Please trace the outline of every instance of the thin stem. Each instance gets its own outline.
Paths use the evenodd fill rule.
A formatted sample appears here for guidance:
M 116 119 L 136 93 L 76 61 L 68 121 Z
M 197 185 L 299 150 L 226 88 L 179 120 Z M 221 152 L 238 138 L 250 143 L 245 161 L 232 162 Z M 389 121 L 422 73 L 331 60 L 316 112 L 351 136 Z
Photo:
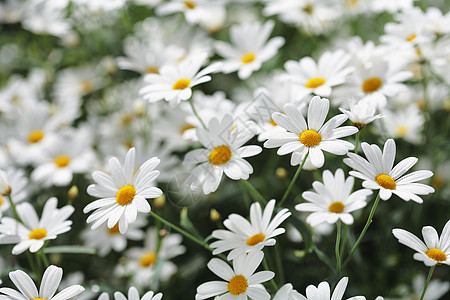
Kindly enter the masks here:
M 296 172 L 289 185 L 281 199 L 279 203 L 278 202 L 278 207 L 281 207 L 283 203 L 284 203 L 288 196 L 300 173 L 304 165 L 309 154 L 309 151 L 305 156 L 302 162 Z
M 262 204 L 266 206 L 267 202 L 265 199 L 256 189 L 248 180 L 245 180 L 241 179 L 240 181 L 249 191 L 253 198 Z
M 45 268 L 48 268 L 49 267 L 49 263 L 46 256 L 42 250 L 44 249 L 40 249 L 37 254 L 38 254 L 38 257 L 39 255 L 43 263 Z
M 431 280 L 432 275 L 436 266 L 435 264 L 434 266 L 430 268 L 426 281 L 425 285 L 419 300 L 423 300 L 425 294 L 429 284 Z
M 279 282 L 283 283 L 285 282 L 283 265 L 282 263 L 280 250 L 279 247 L 280 247 L 279 244 L 275 244 L 274 249 L 275 247 L 275 260 L 277 269 L 277 273 L 279 278 Z
M 373 205 L 366 223 L 361 233 L 351 251 L 349 255 L 346 259 L 342 265 L 343 269 L 351 259 L 358 246 L 360 243 L 372 221 L 373 216 L 380 200 L 380 194 L 378 193 Z
M 12 200 L 11 196 L 9 194 L 7 197 L 10 203 L 11 208 L 13 212 L 14 218 L 18 221 L 22 223 L 22 222 L 19 216 L 14 203 Z
M 343 234 L 341 240 L 340 255 L 342 258 L 343 254 L 347 240 L 348 226 L 344 224 L 343 227 L 344 227 L 343 230 Z
M 270 269 L 267 262 L 265 255 L 263 258 L 263 266 L 266 271 L 270 271 Z M 275 291 L 278 291 L 278 287 L 276 283 L 273 278 L 270 281 Z
M 202 125 L 204 129 L 208 129 L 207 127 L 199 115 L 193 103 L 192 98 L 188 100 L 189 103 L 191 107 L 194 114 L 200 122 Z
M 360 131 L 360 130 L 356 133 L 355 140 L 355 147 L 354 151 L 357 155 L 358 153 L 359 147 Z
M 341 222 L 339 219 L 336 224 L 337 226 L 337 231 L 335 248 L 336 262 L 336 269 L 338 273 L 340 273 L 341 265 L 340 247 L 341 231 Z

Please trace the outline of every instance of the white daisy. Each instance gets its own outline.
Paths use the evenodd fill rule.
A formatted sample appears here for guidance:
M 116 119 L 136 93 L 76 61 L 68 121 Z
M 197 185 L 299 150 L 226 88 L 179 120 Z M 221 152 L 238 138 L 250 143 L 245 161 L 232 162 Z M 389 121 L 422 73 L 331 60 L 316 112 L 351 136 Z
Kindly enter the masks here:
M 430 267 L 439 264 L 445 264 L 450 266 L 450 219 L 444 226 L 441 236 L 439 237 L 437 232 L 432 226 L 426 226 L 422 228 L 422 233 L 425 243 L 408 231 L 401 229 L 393 229 L 392 232 L 399 242 L 417 251 L 413 256 L 415 260 L 422 261 L 425 265 Z
M 356 171 L 350 171 L 349 174 L 363 180 L 362 186 L 366 188 L 375 190 L 380 189 L 380 199 L 387 200 L 391 197 L 393 193 L 406 201 L 412 200 L 418 203 L 424 202 L 418 195 L 426 195 L 434 192 L 433 187 L 415 182 L 431 177 L 433 173 L 427 170 L 422 170 L 413 172 L 407 175 L 403 176 L 419 159 L 412 157 L 406 158 L 393 167 L 396 151 L 395 141 L 389 138 L 384 145 L 383 154 L 378 146 L 374 144 L 370 145 L 364 142 L 361 145 L 367 160 L 354 153 L 348 153 L 349 158 L 344 158 L 344 163 Z
M 337 169 L 334 177 L 328 169 L 323 172 L 323 183 L 316 181 L 312 184 L 315 192 L 307 191 L 302 194 L 302 197 L 310 203 L 302 203 L 295 206 L 295 210 L 313 212 L 307 217 L 307 221 L 312 227 L 324 222 L 332 224 L 339 220 L 348 225 L 353 224 L 354 218 L 350 213 L 366 206 L 366 199 L 368 195 L 372 194 L 372 190 L 362 189 L 352 193 L 354 181 L 354 177 L 348 177 L 346 180 L 342 169 Z
M 201 284 L 197 289 L 196 300 L 207 299 L 215 296 L 220 295 L 220 299 L 240 299 L 269 300 L 270 296 L 260 284 L 273 278 L 275 274 L 271 271 L 262 271 L 254 273 L 263 260 L 264 255 L 262 251 L 257 251 L 247 254 L 243 254 L 234 259 L 232 268 L 225 262 L 216 258 L 210 260 L 207 265 L 209 269 L 225 281 L 212 281 Z
M 28 193 L 27 191 L 28 181 L 27 177 L 25 177 L 25 172 L 21 169 L 7 169 L 6 172 L 0 169 L 0 218 L 4 212 L 10 209 L 10 201 L 4 196 L 9 196 L 14 203 L 18 203 L 26 198 Z
M 316 287 L 310 284 L 306 289 L 306 297 L 302 296 L 298 299 L 303 300 L 341 300 L 345 292 L 348 282 L 348 277 L 343 277 L 337 284 L 330 298 L 331 291 L 328 282 L 322 282 Z M 356 296 L 346 299 L 348 300 L 366 300 L 365 296 Z
M 276 228 L 292 214 L 285 208 L 278 212 L 272 220 L 271 219 L 275 205 L 275 200 L 271 199 L 262 213 L 260 203 L 253 203 L 250 208 L 250 222 L 238 214 L 232 214 L 224 221 L 224 225 L 228 230 L 221 229 L 213 231 L 212 236 L 220 240 L 210 243 L 210 247 L 214 249 L 213 254 L 215 255 L 230 250 L 227 259 L 232 260 L 243 253 L 245 253 L 262 250 L 264 246 L 273 246 L 276 242 L 274 237 L 285 232 L 285 228 Z
M 398 287 L 398 293 L 402 296 L 402 300 L 408 300 L 419 299 L 420 296 L 424 288 L 425 284 L 425 276 L 422 274 L 417 274 L 412 280 L 412 288 L 408 285 L 403 285 Z M 442 297 L 449 291 L 450 287 L 450 282 L 443 282 L 438 279 L 434 279 L 430 281 L 426 291 L 424 295 L 424 299 L 429 300 L 436 300 L 443 299 Z
M 295 290 L 293 288 L 292 284 L 288 283 L 279 288 L 279 289 L 275 295 L 272 299 L 275 300 L 302 300 L 302 298 L 303 296 Z
M 420 144 L 423 140 L 423 131 L 425 120 L 424 115 L 415 104 L 412 104 L 407 107 L 400 110 L 394 112 L 389 110 L 384 111 L 383 114 L 385 116 L 382 120 L 383 125 L 380 125 L 380 128 L 384 128 L 390 138 L 395 138 L 399 137 L 402 138 L 406 141 L 415 144 Z
M 144 81 L 148 84 L 139 91 L 143 98 L 153 102 L 164 100 L 168 101 L 173 106 L 178 105 L 181 101 L 188 100 L 192 95 L 192 87 L 202 83 L 210 81 L 211 77 L 206 75 L 217 70 L 217 65 L 215 64 L 209 66 L 200 71 L 199 72 L 200 67 L 204 64 L 207 58 L 207 53 L 202 53 L 186 59 L 176 66 L 168 65 L 164 66 L 160 69 L 159 74 L 148 74 L 144 77 Z
M 96 211 L 88 217 L 87 223 L 94 222 L 91 229 L 95 229 L 108 220 L 107 227 L 111 228 L 119 221 L 119 230 L 122 234 L 126 232 L 129 224 L 135 221 L 137 216 L 137 212 L 148 213 L 151 208 L 146 198 L 155 198 L 162 195 L 162 191 L 158 188 L 153 186 L 153 182 L 159 174 L 159 171 L 153 169 L 159 164 L 159 159 L 155 157 L 149 159 L 136 170 L 135 161 L 135 148 L 131 148 L 126 155 L 124 165 L 122 165 L 116 157 L 111 158 L 109 162 L 109 174 L 100 171 L 96 171 L 91 175 L 96 183 L 88 186 L 87 191 L 89 195 L 102 198 L 91 203 L 86 206 L 83 211 L 86 213 L 95 209 Z
M 33 253 L 38 251 L 44 244 L 48 240 L 56 239 L 57 235 L 64 233 L 70 230 L 72 221 L 66 219 L 74 212 L 74 207 L 67 205 L 59 209 L 57 207 L 57 198 L 53 197 L 48 199 L 44 206 L 41 218 L 40 220 L 35 210 L 29 203 L 23 203 L 16 206 L 17 212 L 23 224 L 14 219 L 7 217 L 2 218 L 0 225 L 0 244 L 16 244 L 11 251 L 14 256 L 22 253 L 28 249 Z
M 225 73 L 230 73 L 238 70 L 239 79 L 246 79 L 255 71 L 260 69 L 263 63 L 273 57 L 284 43 L 284 38 L 280 37 L 273 38 L 268 41 L 269 36 L 273 29 L 274 25 L 274 21 L 270 20 L 264 24 L 256 23 L 245 23 L 232 26 L 230 30 L 230 39 L 233 45 L 220 41 L 215 42 L 215 47 L 218 54 L 225 58 L 220 69 Z
M 137 289 L 133 286 L 131 286 L 128 291 L 128 292 L 127 296 L 126 296 L 120 292 L 115 292 L 114 295 L 114 299 L 117 300 L 161 300 L 163 295 L 160 293 L 155 294 L 153 291 L 149 291 L 144 294 L 141 298 Z M 108 294 L 104 293 L 102 293 L 98 299 L 99 300 L 109 300 L 109 298 Z
M 374 105 L 370 104 L 369 102 L 361 101 L 355 102 L 350 100 L 350 111 L 342 108 L 338 108 L 341 112 L 348 116 L 349 120 L 360 130 L 373 121 L 383 117 L 379 114 L 375 115 L 376 110 Z
M 15 285 L 19 291 L 9 288 L 0 288 L 0 293 L 8 296 L 0 295 L 0 300 L 6 300 L 10 299 L 19 300 L 29 300 L 31 299 L 36 300 L 40 299 L 51 300 L 67 300 L 83 292 L 84 288 L 79 285 L 73 285 L 64 289 L 55 295 L 62 278 L 63 272 L 62 268 L 52 265 L 51 265 L 44 272 L 40 285 L 39 292 L 30 276 L 24 272 L 20 270 L 13 271 L 8 274 L 11 280 Z
M 330 96 L 332 91 L 332 87 L 339 85 L 345 82 L 347 76 L 352 72 L 353 68 L 348 66 L 347 65 L 350 59 L 350 55 L 343 50 L 338 50 L 334 52 L 326 52 L 322 54 L 317 63 L 310 57 L 305 57 L 298 61 L 287 61 L 284 66 L 288 74 L 286 77 L 296 85 L 299 99 L 311 94 L 315 94 L 324 97 Z
M 311 101 L 308 108 L 308 123 L 297 108 L 291 104 L 284 105 L 284 113 L 273 113 L 272 117 L 275 123 L 287 130 L 288 132 L 275 134 L 264 143 L 264 147 L 271 148 L 280 147 L 277 152 L 280 156 L 292 152 L 291 165 L 296 165 L 300 164 L 308 153 L 313 165 L 318 168 L 322 167 L 325 159 L 322 151 L 329 152 L 338 155 L 344 155 L 350 150 L 354 149 L 354 145 L 347 141 L 339 140 L 340 138 L 354 134 L 359 130 L 353 126 L 345 126 L 336 128 L 347 120 L 347 116 L 341 114 L 330 119 L 327 123 L 323 124 L 328 113 L 329 107 L 329 100 L 315 95 Z

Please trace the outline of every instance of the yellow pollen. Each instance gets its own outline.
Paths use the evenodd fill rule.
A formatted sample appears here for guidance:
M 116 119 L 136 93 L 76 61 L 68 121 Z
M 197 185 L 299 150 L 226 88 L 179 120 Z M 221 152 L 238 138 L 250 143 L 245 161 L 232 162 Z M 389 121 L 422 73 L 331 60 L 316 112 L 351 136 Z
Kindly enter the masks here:
M 246 63 L 244 64 L 250 63 L 255 60 L 255 53 L 251 52 L 247 52 L 249 53 L 245 53 L 241 58 L 241 62 Z
M 33 300 L 47 300 L 43 298 L 33 298 L 35 299 L 30 299 Z
M 396 183 L 393 178 L 388 175 L 384 174 L 379 174 L 381 175 L 376 176 L 375 180 L 377 184 L 378 184 L 384 188 L 387 189 L 394 190 L 396 187 Z
M 34 130 L 30 132 L 28 136 L 28 142 L 31 143 L 36 143 L 43 139 L 44 137 L 44 132 L 41 130 Z
M 306 88 L 310 88 L 313 89 L 323 85 L 326 81 L 324 78 L 319 77 L 315 77 L 310 79 L 309 79 L 307 83 L 305 85 Z
M 85 79 L 87 80 L 83 80 L 80 82 L 79 83 L 80 92 L 84 93 L 88 93 L 92 91 L 93 91 L 94 87 L 90 80 Z
M 196 128 L 196 127 L 190 124 L 185 124 L 181 127 L 180 132 L 182 134 L 184 134 L 184 132 L 190 129 L 192 129 Z
M 337 202 L 333 202 L 329 207 L 328 210 L 333 213 L 342 213 L 344 211 L 345 205 L 341 202 L 339 201 L 335 201 Z
M 407 127 L 402 125 L 398 126 L 397 125 L 397 129 L 396 131 L 398 136 L 402 136 L 402 137 L 406 135 L 408 131 Z
M 69 156 L 65 155 L 58 155 L 54 160 L 55 165 L 60 168 L 66 167 L 70 162 L 71 160 Z
M 182 90 L 190 86 L 191 80 L 189 79 L 179 79 L 179 80 L 175 82 L 172 88 L 174 90 Z
M 196 6 L 195 2 L 191 1 L 183 1 L 183 2 L 188 9 L 194 9 Z
M 242 294 L 247 290 L 248 286 L 248 282 L 246 278 L 242 275 L 236 275 L 236 276 L 232 278 L 229 282 L 228 286 L 227 286 L 229 293 L 235 296 Z
M 313 147 L 317 145 L 321 142 L 322 138 L 321 135 L 316 131 L 311 129 L 303 132 L 299 135 L 299 141 L 303 144 L 308 147 Z
M 232 153 L 229 147 L 225 145 L 220 145 L 222 146 L 215 147 L 211 152 L 209 156 L 209 162 L 212 164 L 217 165 L 221 165 L 226 163 L 231 159 Z
M 362 90 L 366 93 L 370 93 L 378 90 L 383 84 L 382 80 L 380 78 L 376 77 L 372 77 L 365 80 L 362 85 Z
M 119 222 L 117 222 L 112 228 L 108 228 L 108 234 L 112 235 L 117 234 L 120 232 L 119 229 Z
M 151 73 L 155 74 L 159 73 L 159 68 L 157 67 L 147 67 L 145 70 L 146 73 L 149 74 Z
M 128 185 L 121 187 L 118 191 L 116 195 L 116 201 L 118 204 L 123 206 L 128 204 L 132 202 L 136 194 L 135 187 L 132 185 Z
M 4 201 L 2 197 L 0 197 L 0 205 L 1 207 Z
M 270 122 L 270 124 L 273 126 L 277 126 L 278 125 L 271 117 Z
M 143 267 L 148 267 L 152 265 L 156 262 L 157 256 L 155 252 L 148 252 L 144 254 L 139 258 L 139 264 Z
M 246 242 L 247 245 L 252 246 L 253 246 L 260 243 L 260 242 L 264 241 L 265 237 L 265 235 L 261 233 L 257 234 L 255 234 L 250 237 Z
M 434 248 L 430 248 L 432 249 L 428 249 L 425 253 L 428 257 L 436 261 L 441 262 L 448 260 L 446 255 L 442 250 Z
M 414 40 L 416 38 L 416 34 L 412 33 L 414 34 L 410 34 L 406 39 L 406 41 L 410 42 Z
M 33 230 L 28 234 L 29 239 L 40 240 L 46 237 L 47 235 L 47 230 L 42 228 L 38 228 L 38 229 Z

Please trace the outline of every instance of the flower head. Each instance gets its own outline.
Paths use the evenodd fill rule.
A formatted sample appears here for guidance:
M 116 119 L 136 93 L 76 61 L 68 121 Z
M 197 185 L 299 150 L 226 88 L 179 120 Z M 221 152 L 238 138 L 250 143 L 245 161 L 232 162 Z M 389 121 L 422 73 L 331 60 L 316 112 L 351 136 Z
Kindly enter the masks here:
M 114 299 L 117 300 L 161 300 L 163 295 L 160 293 L 155 294 L 153 291 L 149 291 L 144 294 L 141 298 L 137 289 L 133 286 L 131 286 L 128 291 L 127 296 L 120 292 L 115 292 L 114 295 Z M 109 295 L 105 292 L 100 295 L 101 296 L 97 299 L 100 300 L 109 300 Z
M 432 226 L 426 226 L 422 228 L 422 233 L 425 243 L 408 231 L 401 229 L 393 229 L 392 232 L 395 237 L 399 240 L 399 242 L 417 251 L 413 256 L 415 260 L 422 261 L 427 266 L 433 266 L 439 264 L 445 264 L 450 266 L 450 219 L 444 226 L 441 236 L 439 237 L 437 232 Z
M 363 128 L 368 124 L 377 119 L 383 116 L 379 114 L 375 116 L 375 107 L 368 102 L 362 101 L 356 102 L 358 103 L 352 102 L 350 104 L 350 110 L 346 110 L 342 108 L 338 108 L 341 112 L 348 116 L 349 120 L 353 123 L 354 126 L 361 130 Z
M 393 167 L 396 151 L 395 141 L 389 138 L 385 143 L 383 153 L 376 144 L 369 145 L 368 143 L 363 142 L 361 146 L 367 158 L 367 160 L 354 153 L 348 153 L 349 158 L 344 158 L 344 163 L 356 171 L 350 171 L 349 174 L 363 180 L 362 186 L 366 188 L 375 190 L 380 189 L 380 199 L 387 200 L 391 197 L 393 193 L 406 201 L 412 200 L 419 203 L 424 201 L 417 195 L 426 195 L 435 191 L 433 187 L 415 182 L 431 177 L 433 173 L 427 170 L 422 170 L 413 172 L 407 175 L 403 176 L 419 159 L 412 157 L 406 158 Z
M 316 287 L 310 284 L 306 289 L 306 297 L 301 296 L 300 300 L 341 300 L 345 292 L 348 282 L 348 277 L 343 277 L 337 284 L 330 299 L 331 290 L 328 282 L 323 281 Z M 355 296 L 350 298 L 352 300 L 365 300 L 365 296 Z

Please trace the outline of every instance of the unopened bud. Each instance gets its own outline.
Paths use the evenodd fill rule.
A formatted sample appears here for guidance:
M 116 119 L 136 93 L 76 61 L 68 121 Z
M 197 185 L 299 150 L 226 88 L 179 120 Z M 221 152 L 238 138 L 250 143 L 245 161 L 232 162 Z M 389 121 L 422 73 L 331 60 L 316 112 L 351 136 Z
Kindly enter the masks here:
M 210 212 L 210 217 L 211 221 L 216 222 L 220 220 L 221 218 L 221 216 L 219 212 L 215 209 L 211 209 Z
M 166 199 L 165 194 L 162 194 L 162 195 L 154 199 L 153 205 L 158 208 L 162 208 L 165 204 Z
M 164 237 L 168 235 L 168 231 L 164 229 L 161 229 L 159 232 L 160 237 Z
M 74 185 L 75 186 L 73 186 L 68 190 L 67 194 L 70 199 L 74 199 L 78 197 L 79 193 L 78 187 Z
M 285 168 L 280 167 L 278 168 L 277 168 L 275 172 L 277 177 L 280 179 L 283 179 L 287 177 L 287 172 Z

